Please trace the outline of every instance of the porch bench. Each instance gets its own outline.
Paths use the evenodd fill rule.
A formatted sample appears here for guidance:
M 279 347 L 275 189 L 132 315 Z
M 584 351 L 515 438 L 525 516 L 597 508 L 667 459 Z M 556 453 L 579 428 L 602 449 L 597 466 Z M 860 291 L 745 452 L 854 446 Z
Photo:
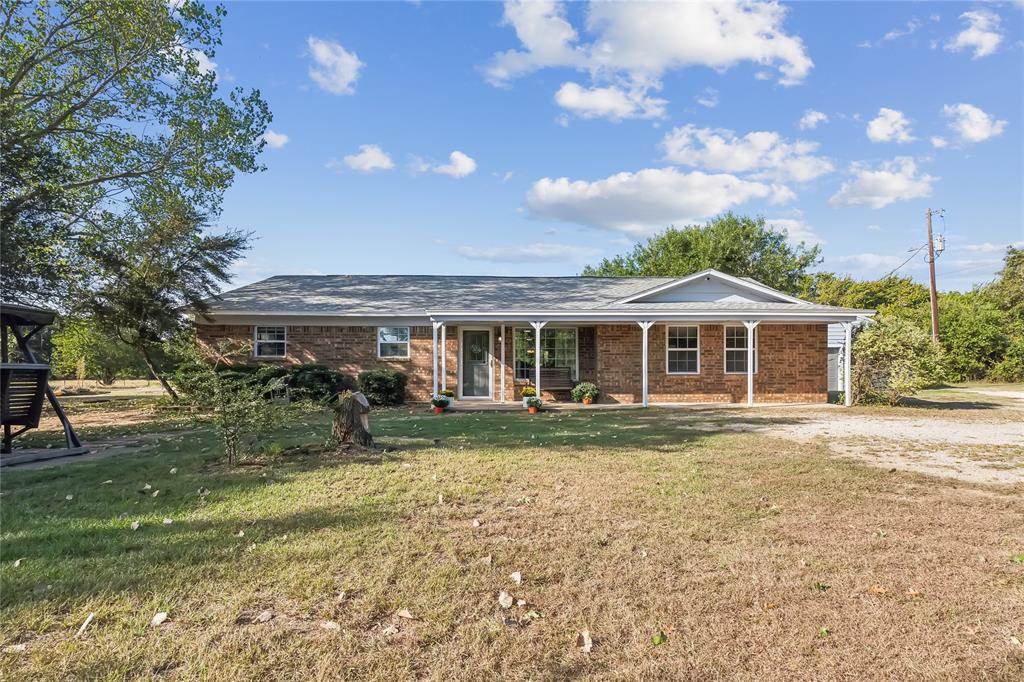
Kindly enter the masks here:
M 542 390 L 557 391 L 570 391 L 575 385 L 572 379 L 572 372 L 571 368 L 563 367 L 542 368 L 540 371 L 540 381 Z

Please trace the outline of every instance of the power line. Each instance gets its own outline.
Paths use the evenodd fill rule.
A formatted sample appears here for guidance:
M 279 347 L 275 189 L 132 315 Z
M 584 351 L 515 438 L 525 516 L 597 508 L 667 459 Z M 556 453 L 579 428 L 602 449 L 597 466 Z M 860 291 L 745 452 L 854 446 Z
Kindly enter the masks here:
M 913 253 L 911 253 L 909 258 L 908 258 L 898 265 L 891 270 L 889 272 L 883 279 L 890 278 L 897 270 L 913 260 L 913 257 L 921 253 L 924 248 L 928 246 L 927 244 L 922 244 L 921 246 L 915 249 Z

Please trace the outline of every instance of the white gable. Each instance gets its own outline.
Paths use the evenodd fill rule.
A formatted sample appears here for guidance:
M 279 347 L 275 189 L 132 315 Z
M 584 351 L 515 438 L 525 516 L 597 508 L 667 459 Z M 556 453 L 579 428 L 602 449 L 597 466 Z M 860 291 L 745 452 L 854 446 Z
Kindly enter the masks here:
M 801 303 L 799 299 L 771 289 L 755 282 L 734 277 L 711 269 L 676 281 L 639 294 L 622 303 L 636 303 L 705 302 L 709 303 L 718 302 L 740 303 L 751 302 L 761 303 L 768 302 Z
M 781 301 L 776 297 L 771 297 L 756 291 L 740 288 L 715 278 L 709 277 L 670 288 L 633 301 L 637 303 L 644 302 L 656 303 L 673 302 L 764 302 Z

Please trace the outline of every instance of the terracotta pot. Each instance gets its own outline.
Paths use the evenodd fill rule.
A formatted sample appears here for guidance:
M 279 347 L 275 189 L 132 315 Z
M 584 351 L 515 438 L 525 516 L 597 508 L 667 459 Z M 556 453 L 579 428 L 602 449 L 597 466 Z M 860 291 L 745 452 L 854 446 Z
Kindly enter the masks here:
M 434 406 L 434 413 L 437 414 L 441 414 L 444 412 L 445 408 L 436 406 Z
M 530 406 L 526 409 L 528 409 L 529 414 L 537 414 L 539 410 L 539 408 L 535 406 Z
M 593 398 L 589 397 L 584 397 L 582 400 L 582 404 L 587 405 L 589 405 L 593 403 Z

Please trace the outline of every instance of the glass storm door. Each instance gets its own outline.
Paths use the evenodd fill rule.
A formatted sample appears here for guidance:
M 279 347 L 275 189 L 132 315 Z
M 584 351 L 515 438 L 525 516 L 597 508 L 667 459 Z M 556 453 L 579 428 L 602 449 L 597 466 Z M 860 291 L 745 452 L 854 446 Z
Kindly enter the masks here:
M 490 354 L 489 350 L 490 334 L 489 330 L 463 330 L 461 355 L 462 369 L 462 398 L 486 398 L 490 396 Z

